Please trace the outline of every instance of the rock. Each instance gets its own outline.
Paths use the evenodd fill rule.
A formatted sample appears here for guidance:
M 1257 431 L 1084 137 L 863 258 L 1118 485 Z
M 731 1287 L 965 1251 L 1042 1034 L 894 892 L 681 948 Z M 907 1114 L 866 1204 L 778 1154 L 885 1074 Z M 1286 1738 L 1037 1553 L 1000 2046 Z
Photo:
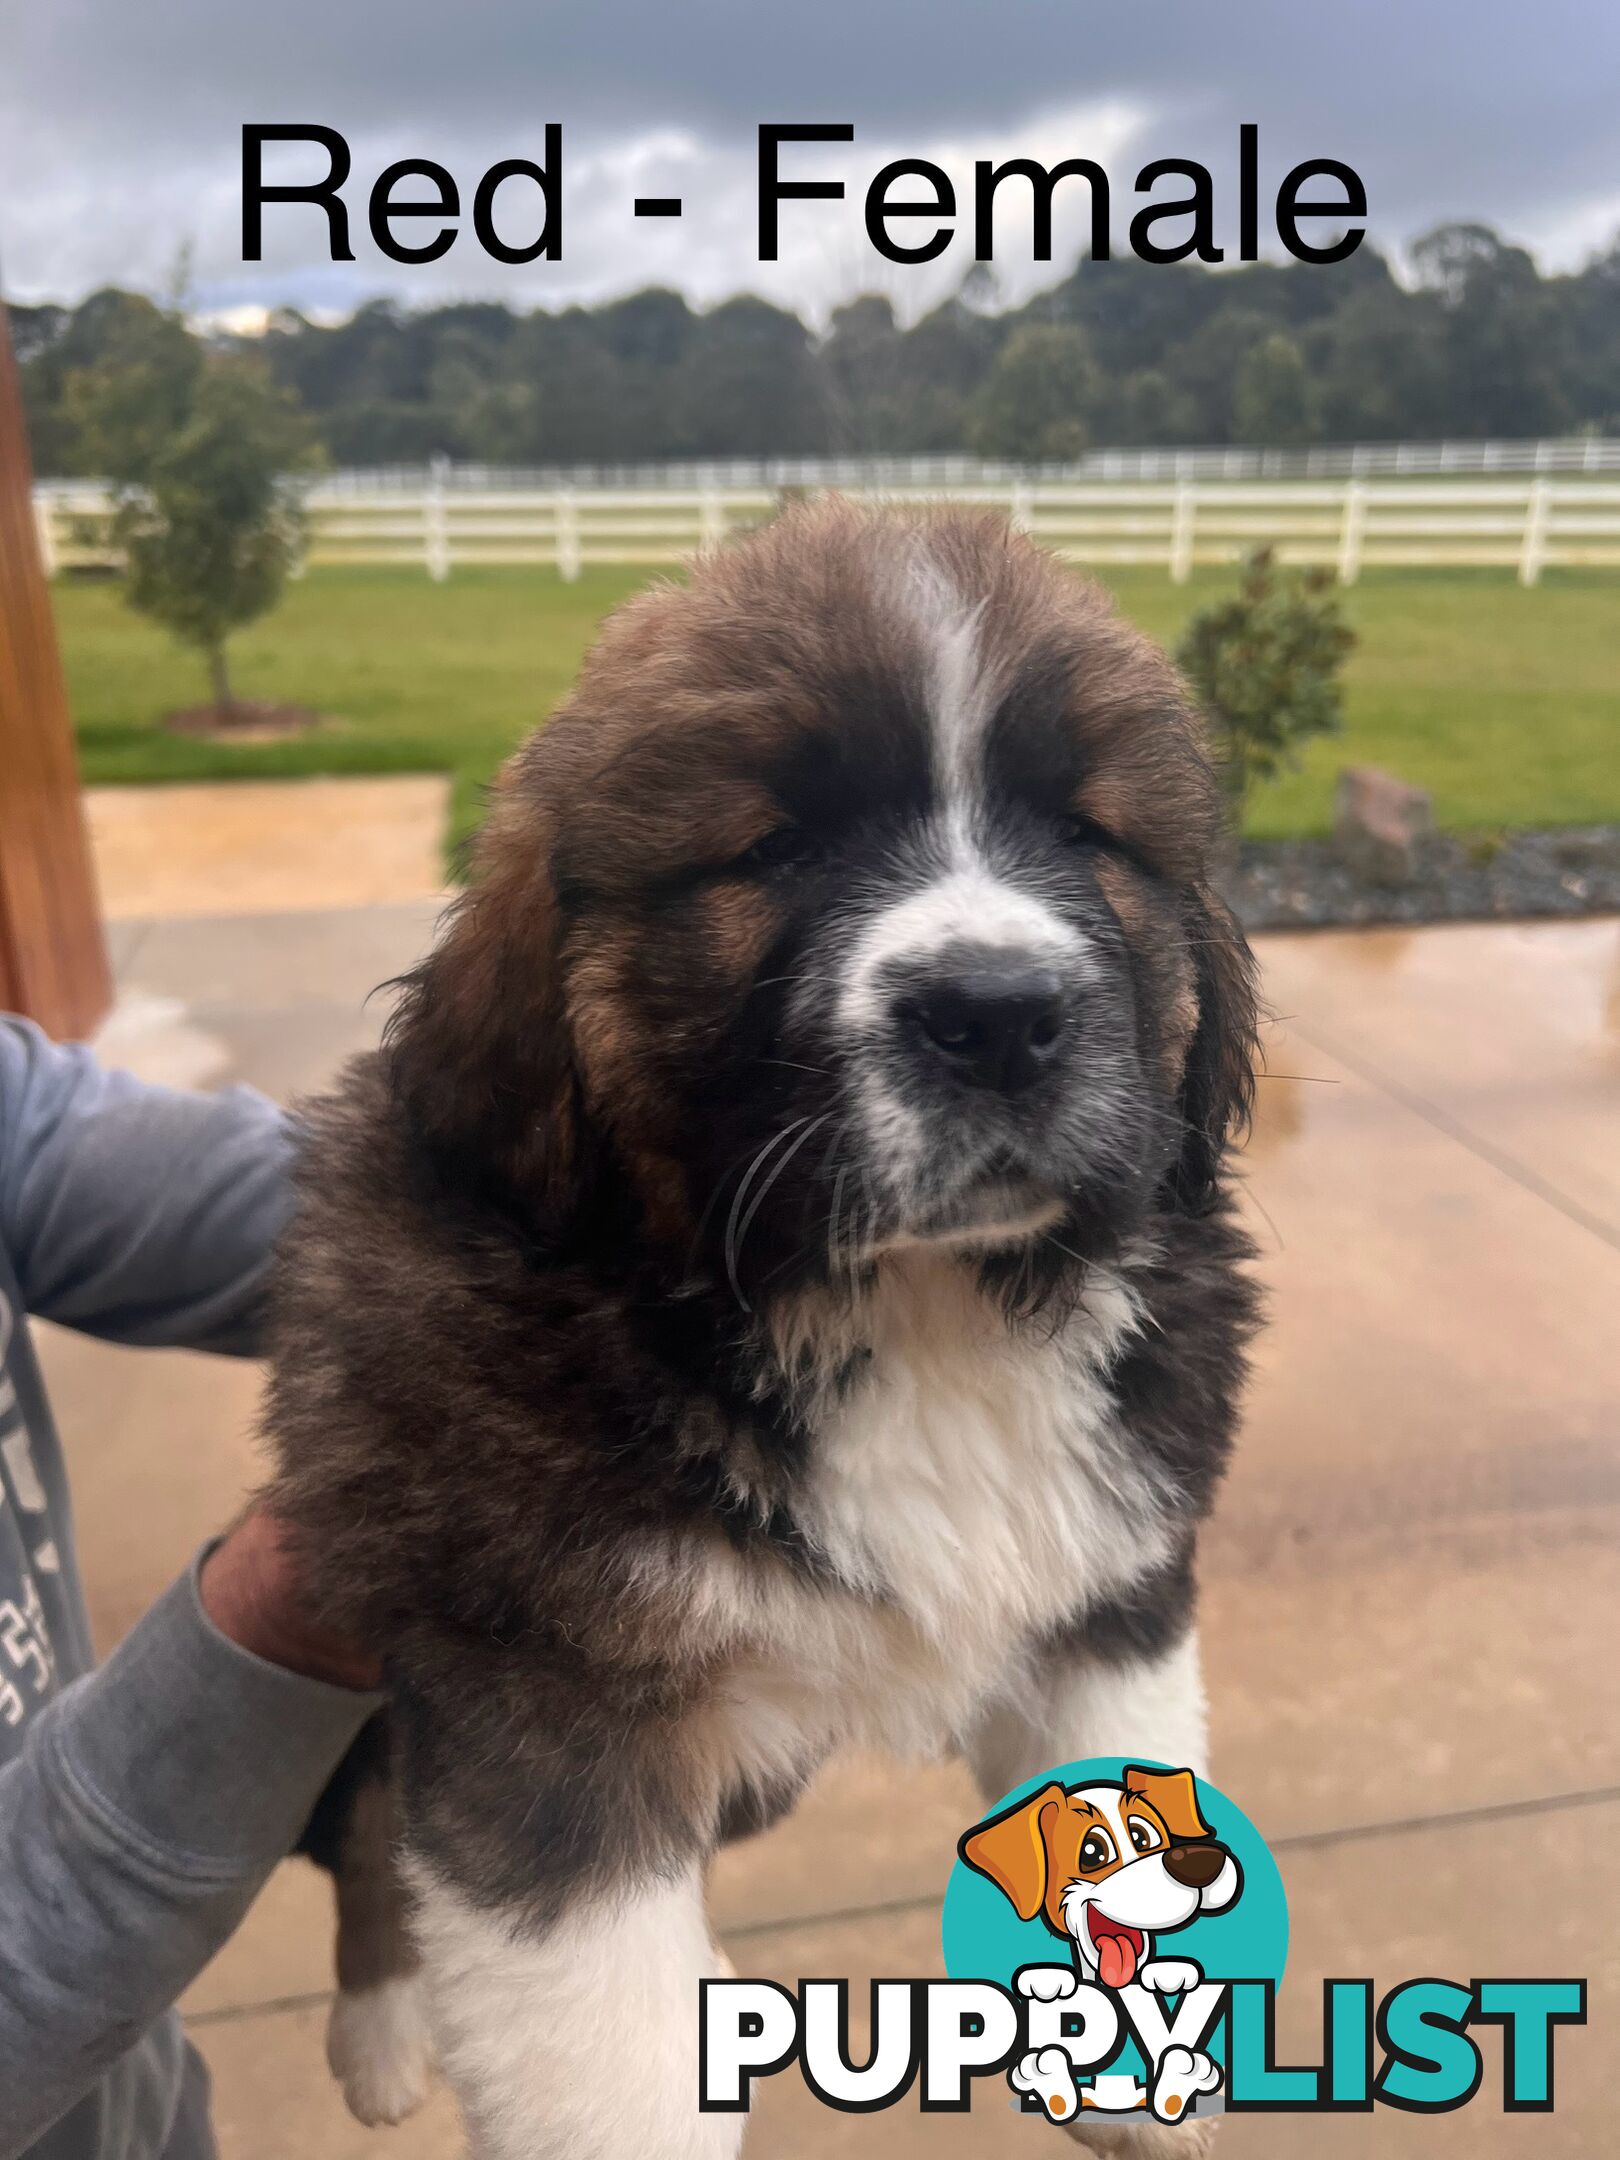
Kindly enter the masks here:
M 1369 884 L 1392 887 L 1411 884 L 1420 874 L 1422 844 L 1433 832 L 1433 797 L 1428 791 L 1409 785 L 1374 767 L 1355 767 L 1341 771 L 1335 793 L 1334 852 L 1352 873 Z

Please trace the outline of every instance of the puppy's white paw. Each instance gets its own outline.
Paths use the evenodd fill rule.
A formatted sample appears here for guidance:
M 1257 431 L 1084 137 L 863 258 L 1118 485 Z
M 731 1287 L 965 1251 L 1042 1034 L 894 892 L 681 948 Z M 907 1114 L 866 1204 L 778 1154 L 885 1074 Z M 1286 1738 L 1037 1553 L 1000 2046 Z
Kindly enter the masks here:
M 1066 2125 L 1072 2122 L 1078 2113 L 1078 2098 L 1069 2057 L 1063 2048 L 1053 2045 L 1029 2052 L 1009 2070 L 1009 2082 L 1016 2092 L 1032 2094 L 1038 2098 L 1049 2120 Z
M 1054 1966 L 1030 1966 L 1019 1969 L 1015 1976 L 1015 1985 L 1019 1993 L 1029 1999 L 1048 2002 L 1066 1999 L 1076 1993 L 1079 1979 L 1072 1967 Z
M 1150 2108 L 1159 2121 L 1171 2124 L 1179 2123 L 1198 2094 L 1219 2090 L 1222 2080 L 1220 2068 L 1206 2053 L 1172 2045 L 1164 2051 L 1155 2069 L 1150 2097 Z
M 1180 1994 L 1200 1984 L 1204 1977 L 1200 1966 L 1194 1960 L 1172 1957 L 1156 1957 L 1143 1964 L 1136 1976 L 1140 1984 L 1159 1994 Z
M 388 1979 L 364 1990 L 340 1992 L 333 2004 L 327 2031 L 327 2060 L 351 2113 L 366 2126 L 396 2125 L 413 2113 L 426 2097 L 434 2069 L 434 2054 L 421 1980 L 415 1976 Z

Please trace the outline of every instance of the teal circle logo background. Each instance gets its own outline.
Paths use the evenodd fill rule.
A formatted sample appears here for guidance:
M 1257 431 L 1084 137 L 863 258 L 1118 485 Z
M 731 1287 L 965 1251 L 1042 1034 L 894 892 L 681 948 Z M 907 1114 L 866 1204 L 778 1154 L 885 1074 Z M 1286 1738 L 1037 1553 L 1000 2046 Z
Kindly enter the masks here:
M 1199 1806 L 1215 1837 L 1235 1854 L 1243 1875 L 1241 1894 L 1226 1911 L 1198 1916 L 1190 1925 L 1158 1936 L 1156 1946 L 1162 1955 L 1194 1959 L 1211 1981 L 1254 1979 L 1281 1982 L 1288 1947 L 1288 1912 L 1283 1882 L 1267 1845 L 1247 1816 L 1216 1785 L 1197 1779 Z M 941 1923 L 945 1968 L 951 1979 L 984 1979 L 1010 1989 L 1016 1970 L 1028 1964 L 1070 1964 L 1073 1953 L 1037 1919 L 1023 1923 L 1001 1890 L 957 1857 L 946 1892 Z M 1127 1764 L 1164 1770 L 1179 1767 L 1140 1756 L 1074 1760 L 1014 1787 L 978 1819 L 996 1815 L 1054 1782 L 1067 1788 L 1121 1781 Z

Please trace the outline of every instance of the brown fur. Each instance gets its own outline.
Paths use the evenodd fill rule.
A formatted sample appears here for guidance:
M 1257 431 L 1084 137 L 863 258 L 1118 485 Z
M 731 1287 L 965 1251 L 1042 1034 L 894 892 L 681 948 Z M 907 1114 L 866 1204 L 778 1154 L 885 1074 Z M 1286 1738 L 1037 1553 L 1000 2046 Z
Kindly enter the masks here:
M 972 602 L 992 705 L 983 752 L 1011 812 L 1008 841 L 1086 910 L 1110 973 L 1092 1016 L 1141 1067 L 1121 1162 L 1086 1187 L 1050 1251 L 979 1262 L 986 1297 L 1063 1312 L 1083 1297 L 1086 1266 L 1152 1228 L 1138 1287 L 1149 1319 L 1111 1376 L 1131 1443 L 1178 1505 L 1179 1554 L 1140 1615 L 1081 1600 L 1073 1641 L 1139 1643 L 1143 1628 L 1186 1625 L 1190 1541 L 1225 1459 L 1254 1301 L 1220 1171 L 1225 1144 L 1248 1110 L 1254 1001 L 1247 949 L 1209 886 L 1220 801 L 1195 721 L 1171 666 L 1089 586 L 987 516 L 885 517 L 827 502 L 795 513 L 612 617 L 568 701 L 507 766 L 478 846 L 473 882 L 407 993 L 388 1045 L 309 1111 L 300 1214 L 283 1262 L 270 1428 L 279 1461 L 270 1499 L 295 1528 L 322 1616 L 386 1651 L 412 1848 L 465 1889 L 543 1928 L 577 1894 L 673 1866 L 786 1805 L 812 1756 L 779 1775 L 738 1770 L 733 1652 L 695 1616 L 692 1584 L 733 1559 L 765 1598 L 848 1600 L 900 1670 L 917 1649 L 907 1620 L 834 1579 L 793 1516 L 820 1409 L 859 1365 L 805 1379 L 772 1348 L 852 1293 L 821 1261 L 839 1231 L 826 1143 L 803 1147 L 738 1256 L 744 1169 L 828 1079 L 788 1032 L 780 983 L 814 981 L 815 938 L 867 876 L 888 875 L 897 832 L 925 789 L 927 634 L 893 598 L 908 550 L 921 549 Z M 855 866 L 812 921 L 799 884 L 749 858 L 777 829 L 789 798 L 793 821 L 833 832 Z M 1073 858 L 1050 823 L 1067 805 L 1081 822 Z

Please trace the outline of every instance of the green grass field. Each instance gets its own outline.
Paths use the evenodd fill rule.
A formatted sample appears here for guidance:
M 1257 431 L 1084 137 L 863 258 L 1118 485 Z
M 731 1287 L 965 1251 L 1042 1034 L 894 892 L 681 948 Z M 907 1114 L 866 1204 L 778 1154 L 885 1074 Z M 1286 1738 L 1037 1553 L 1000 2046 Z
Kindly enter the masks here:
M 201 664 L 125 607 L 116 584 L 59 582 L 53 593 L 86 779 L 95 782 L 436 770 L 453 774 L 455 839 L 476 823 L 481 791 L 509 747 L 563 695 L 602 614 L 646 580 L 644 571 L 589 571 L 572 587 L 539 570 L 463 570 L 438 587 L 410 568 L 318 570 L 291 588 L 281 608 L 233 642 L 237 693 L 314 708 L 331 723 L 294 740 L 264 745 L 219 745 L 163 732 L 162 716 L 206 695 Z M 1359 642 L 1349 667 L 1345 734 L 1314 745 L 1301 768 L 1256 795 L 1247 829 L 1267 838 L 1326 830 L 1335 771 L 1346 762 L 1374 762 L 1434 791 L 1440 823 L 1459 830 L 1620 819 L 1620 579 L 1599 573 L 1558 573 L 1526 592 L 1505 572 L 1370 573 L 1345 599 Z M 1173 642 L 1190 611 L 1232 588 L 1234 576 L 1209 570 L 1178 589 L 1159 571 L 1118 571 L 1107 578 L 1127 612 L 1154 636 Z

